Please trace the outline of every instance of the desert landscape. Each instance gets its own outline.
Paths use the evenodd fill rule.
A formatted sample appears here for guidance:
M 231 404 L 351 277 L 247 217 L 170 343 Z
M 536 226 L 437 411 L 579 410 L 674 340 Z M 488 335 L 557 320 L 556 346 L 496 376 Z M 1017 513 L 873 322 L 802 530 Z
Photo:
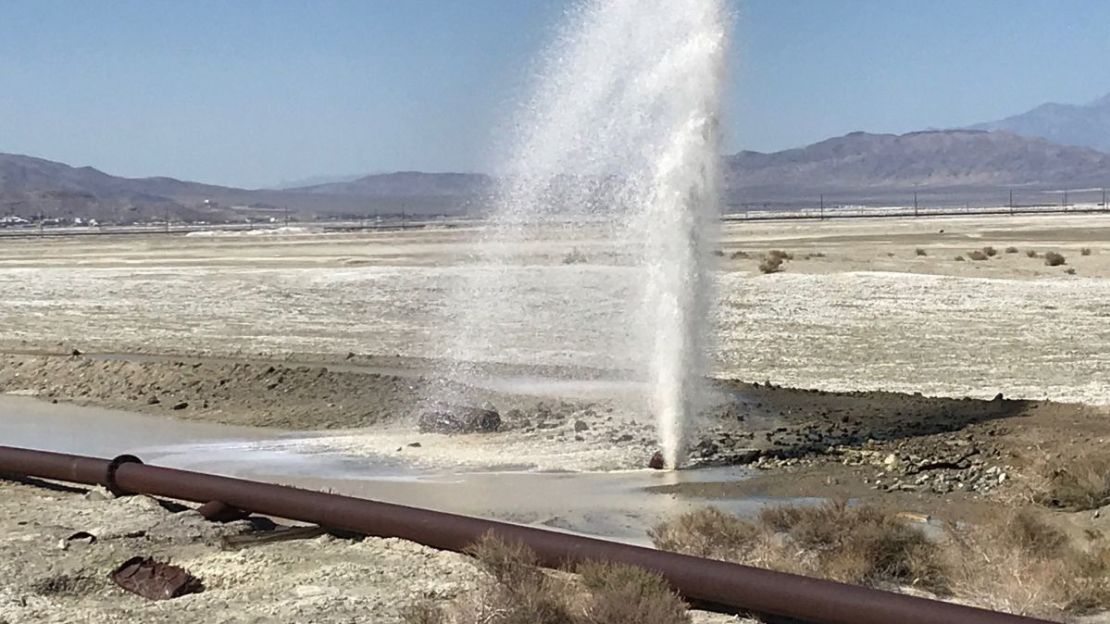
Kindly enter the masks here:
M 1110 624 L 1110 72 L 1109 3 L 985 0 L 944 4 L 757 0 L 608 0 L 266 3 L 6 3 L 0 25 L 0 416 L 0 624 L 130 622 L 466 624 L 963 624 Z
M 750 519 L 775 506 L 850 500 L 915 519 L 927 527 L 974 526 L 1018 507 L 1086 553 L 1104 543 L 1106 484 L 1094 472 L 1106 459 L 1110 334 L 1105 325 L 1110 258 L 1104 217 L 1055 215 L 725 223 L 718 242 L 712 398 L 692 424 L 688 467 L 669 474 L 644 470 L 657 445 L 651 416 L 634 398 L 637 384 L 599 336 L 544 309 L 552 298 L 586 316 L 611 314 L 621 289 L 621 254 L 588 230 L 561 232 L 528 246 L 526 270 L 540 288 L 530 304 L 548 334 L 505 333 L 464 376 L 469 395 L 500 417 L 497 431 L 449 434 L 427 429 L 421 417 L 428 389 L 444 377 L 442 329 L 454 321 L 437 303 L 460 275 L 475 270 L 470 247 L 481 227 L 461 222 L 392 232 L 318 233 L 300 226 L 253 233 L 36 238 L 7 241 L 0 255 L 3 337 L 0 377 L 7 441 L 21 446 L 47 445 L 71 452 L 105 455 L 132 452 L 151 462 L 306 486 L 644 543 L 658 526 L 712 506 Z M 457 596 L 481 574 L 450 555 L 373 539 L 354 547 L 328 536 L 251 548 L 248 555 L 228 554 L 220 539 L 250 526 L 205 528 L 195 516 L 170 513 L 152 502 L 137 532 L 111 526 L 111 515 L 141 502 L 4 485 L 9 573 L 26 581 L 8 586 L 0 612 L 9 622 L 32 621 L 48 610 L 68 621 L 187 617 L 189 611 L 98 599 L 107 581 L 91 572 L 109 554 L 83 543 L 56 550 L 65 535 L 89 530 L 116 552 L 141 544 L 217 581 L 195 600 L 230 600 L 263 619 L 251 581 L 225 567 L 249 565 L 257 575 L 291 557 L 305 558 L 305 573 L 336 579 L 327 587 L 284 574 L 293 611 L 320 621 L 344 621 L 336 600 L 356 611 L 382 599 L 399 619 L 401 602 Z M 385 583 L 368 596 L 335 589 L 355 578 L 350 547 L 427 569 L 425 584 L 399 595 Z M 1043 598 L 1034 587 L 1026 595 L 968 601 L 1048 617 L 1078 608 Z M 43 523 L 40 509 L 59 504 L 75 511 Z M 1047 266 L 1049 253 L 1065 256 L 1064 264 Z M 540 483 L 547 496 L 529 496 Z

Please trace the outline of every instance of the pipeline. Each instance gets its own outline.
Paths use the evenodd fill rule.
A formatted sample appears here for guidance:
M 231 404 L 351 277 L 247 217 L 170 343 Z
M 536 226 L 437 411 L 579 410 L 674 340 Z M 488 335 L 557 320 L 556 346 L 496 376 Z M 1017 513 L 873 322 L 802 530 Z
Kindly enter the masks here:
M 233 508 L 378 537 L 396 537 L 439 549 L 460 552 L 490 531 L 506 541 L 522 543 L 535 551 L 542 565 L 554 568 L 601 560 L 638 566 L 662 575 L 687 600 L 728 612 L 750 612 L 778 616 L 819 624 L 1036 624 L 1041 620 L 828 581 L 518 525 L 254 481 L 142 464 L 138 458 L 125 455 L 112 460 L 0 446 L 0 473 L 102 486 L 120 494 L 144 494 L 202 503 L 217 501 Z

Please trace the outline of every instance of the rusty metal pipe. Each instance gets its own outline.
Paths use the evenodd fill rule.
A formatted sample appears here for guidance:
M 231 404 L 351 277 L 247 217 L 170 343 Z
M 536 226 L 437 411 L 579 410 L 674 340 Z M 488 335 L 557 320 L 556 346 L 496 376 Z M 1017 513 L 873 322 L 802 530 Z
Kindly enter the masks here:
M 117 461 L 0 446 L 0 472 L 88 484 L 99 484 L 125 492 L 147 494 L 202 503 L 216 500 L 235 508 L 373 536 L 402 538 L 441 550 L 462 551 L 489 531 L 508 541 L 521 542 L 535 551 L 543 566 L 558 567 L 591 560 L 610 561 L 638 566 L 661 574 L 687 599 L 731 611 L 746 611 L 781 616 L 818 624 L 961 624 L 1033 624 L 1041 620 L 718 561 L 506 523 L 266 483 L 141 464 L 136 461 Z

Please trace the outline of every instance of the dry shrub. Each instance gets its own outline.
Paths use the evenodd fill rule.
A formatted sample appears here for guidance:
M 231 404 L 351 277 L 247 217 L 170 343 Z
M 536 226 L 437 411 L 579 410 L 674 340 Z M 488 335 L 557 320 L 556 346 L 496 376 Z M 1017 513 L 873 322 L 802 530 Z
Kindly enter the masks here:
M 953 259 L 958 262 L 962 262 L 966 260 L 965 259 L 962 255 L 958 255 Z
M 844 503 L 830 503 L 813 507 L 784 506 L 766 508 L 756 520 L 742 520 L 714 510 L 696 511 L 656 527 L 650 534 L 658 547 L 696 555 L 704 555 L 782 571 L 875 586 L 915 586 L 971 604 L 1023 615 L 1059 618 L 1064 614 L 1081 614 L 1110 609 L 1110 549 L 1103 547 L 1085 553 L 1073 547 L 1064 533 L 1027 511 L 1006 514 L 980 525 L 951 525 L 939 541 L 929 541 L 919 529 L 903 523 L 892 513 L 869 506 L 850 507 Z
M 767 274 L 775 273 L 781 271 L 784 257 L 769 254 L 762 259 L 758 267 L 761 272 Z
M 588 263 L 588 258 L 576 247 L 566 254 L 562 260 L 563 264 L 579 264 Z
M 776 249 L 773 249 L 767 252 L 767 256 L 770 257 L 780 258 L 784 260 L 793 260 L 794 258 L 793 254 L 785 251 Z
M 1049 507 L 1073 511 L 1097 509 L 1110 503 L 1110 454 L 1087 454 L 1075 458 L 1063 465 L 1046 461 L 1039 466 L 1033 479 L 1034 501 Z
M 732 517 L 712 509 L 692 512 L 655 528 L 649 533 L 657 547 L 700 556 L 708 556 L 783 571 L 872 586 L 889 585 L 916 586 L 935 591 L 944 591 L 944 577 L 935 547 L 921 531 L 900 521 L 894 514 L 869 506 L 850 507 L 844 502 L 831 502 L 816 506 L 786 506 L 766 508 L 754 522 Z
M 1046 266 L 1058 266 L 1066 263 L 1066 257 L 1059 253 L 1051 251 L 1044 253 L 1045 261 Z
M 1076 272 L 1075 268 L 1069 268 L 1064 271 L 1064 273 L 1070 275 L 1074 275 L 1077 273 Z
M 540 569 L 535 552 L 522 544 L 503 541 L 492 534 L 487 534 L 466 550 L 486 573 L 486 581 L 467 595 L 441 607 L 426 601 L 415 604 L 403 612 L 404 624 L 689 624 L 685 603 L 661 577 L 634 566 L 592 562 L 580 564 L 576 571 L 581 575 L 580 582 L 566 574 L 549 574 Z
M 581 618 L 576 620 L 585 624 L 670 624 L 688 623 L 690 619 L 685 604 L 664 579 L 658 575 L 634 566 L 597 562 L 589 562 L 578 566 L 576 571 L 581 577 L 581 582 L 588 592 Z
M 474 557 L 482 568 L 498 582 L 506 585 L 529 584 L 538 582 L 543 575 L 538 566 L 538 559 L 533 550 L 519 542 L 507 542 L 490 533 L 486 533 L 477 541 L 465 549 L 466 554 Z
M 989 257 L 984 251 L 978 250 L 974 250 L 967 254 L 968 258 L 974 261 L 986 261 Z
M 995 257 L 998 253 L 997 249 L 991 246 L 987 246 L 982 249 L 982 251 L 985 255 L 989 257 Z
M 1020 510 L 1004 518 L 1001 528 L 999 541 L 1002 545 L 1016 548 L 1029 555 L 1041 558 L 1051 558 L 1061 555 L 1064 551 L 1068 544 L 1067 536 L 1057 528 L 1049 525 L 1040 520 L 1027 510 Z
M 712 254 L 717 257 L 723 257 L 725 253 L 721 250 L 713 250 Z
M 1090 248 L 1084 247 L 1085 248 L 1081 248 L 1080 252 L 1082 256 L 1089 256 L 1092 254 L 1092 250 Z
M 1005 253 L 1010 254 L 1015 254 L 1019 252 L 1019 251 L 1018 247 L 1010 246 L 1005 248 Z
M 523 544 L 506 542 L 488 532 L 466 550 L 491 577 L 493 582 L 455 606 L 455 624 L 563 624 L 571 622 L 571 616 L 564 600 L 565 591 L 560 582 L 544 573 L 538 566 L 538 559 L 533 551 Z
M 447 616 L 443 609 L 430 600 L 425 600 L 402 609 L 401 617 L 404 624 L 446 624 L 447 620 Z
M 1086 553 L 1072 547 L 1064 534 L 1027 511 L 1018 511 L 1001 517 L 995 522 L 973 527 L 949 526 L 950 547 L 946 549 L 950 577 L 955 593 L 980 606 L 1022 615 L 1057 618 L 1063 613 L 1084 614 L 1110 607 L 1110 557 L 1105 549 Z
M 917 256 L 927 256 L 927 253 L 925 249 L 921 248 L 916 248 L 915 252 Z
M 733 252 L 729 257 L 734 260 L 739 259 L 746 259 L 750 257 L 748 253 L 741 250 Z
M 816 553 L 814 572 L 838 581 L 869 585 L 897 584 L 919 586 L 936 591 L 943 588 L 943 574 L 936 564 L 937 556 L 935 546 L 927 540 L 923 532 L 898 519 L 893 513 L 868 505 L 850 507 L 846 502 L 838 501 L 810 507 L 791 506 L 768 509 L 761 513 L 759 523 L 768 529 L 783 534 L 793 546 Z
M 1026 256 L 1030 258 L 1034 258 L 1038 257 L 1038 252 L 1035 250 L 1027 250 L 1026 252 Z
M 648 534 L 657 548 L 702 557 L 725 560 L 746 561 L 754 549 L 758 547 L 766 536 L 755 524 L 735 516 L 710 507 L 681 515 L 670 521 L 662 523 L 650 530 Z

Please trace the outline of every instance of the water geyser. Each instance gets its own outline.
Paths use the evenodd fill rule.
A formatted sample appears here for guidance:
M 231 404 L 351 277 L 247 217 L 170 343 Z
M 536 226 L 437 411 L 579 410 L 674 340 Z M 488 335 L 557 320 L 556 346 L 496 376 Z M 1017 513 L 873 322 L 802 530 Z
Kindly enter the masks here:
M 545 314 L 582 315 L 575 323 L 590 334 L 593 347 L 612 354 L 615 361 L 643 381 L 642 405 L 656 416 L 665 466 L 675 468 L 683 460 L 685 424 L 696 409 L 706 370 L 707 311 L 711 297 L 710 249 L 719 215 L 719 111 L 729 18 L 721 0 L 588 0 L 577 5 L 539 64 L 535 88 L 512 124 L 488 226 L 482 235 L 479 268 L 460 290 L 457 331 L 447 347 L 454 361 L 489 360 L 492 343 L 507 349 L 505 336 L 543 330 Z M 604 241 L 611 253 L 602 268 L 584 267 L 567 287 L 600 292 L 613 282 L 620 285 L 619 310 L 610 314 L 584 311 L 562 299 L 531 307 L 520 304 L 544 281 L 559 287 L 560 274 L 537 274 L 534 242 L 584 235 Z M 596 271 L 622 271 L 619 280 L 606 282 Z

